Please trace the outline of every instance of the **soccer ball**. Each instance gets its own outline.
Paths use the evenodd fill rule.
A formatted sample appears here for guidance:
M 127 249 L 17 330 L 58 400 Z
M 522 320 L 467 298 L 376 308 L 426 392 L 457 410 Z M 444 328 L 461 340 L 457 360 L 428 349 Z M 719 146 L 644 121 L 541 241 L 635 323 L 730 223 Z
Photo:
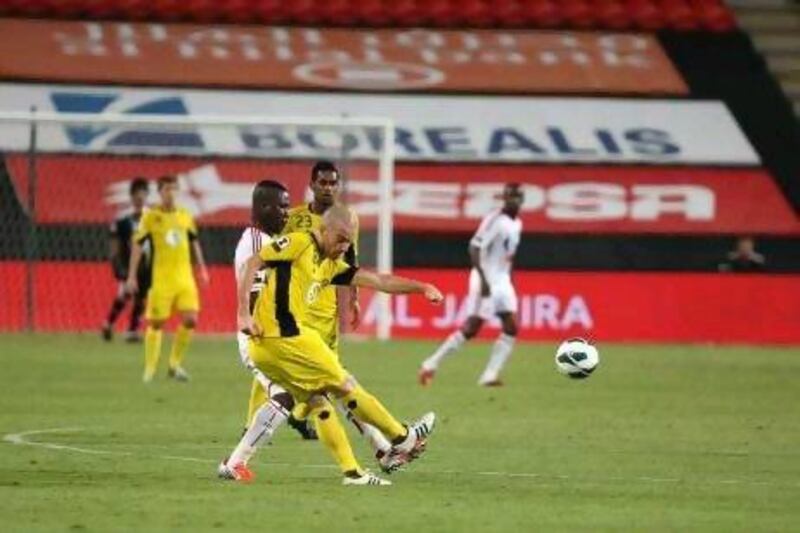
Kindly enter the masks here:
M 573 379 L 584 379 L 590 376 L 599 364 L 599 354 L 597 349 L 582 338 L 571 338 L 560 344 L 555 355 L 555 362 L 557 370 L 561 373 Z

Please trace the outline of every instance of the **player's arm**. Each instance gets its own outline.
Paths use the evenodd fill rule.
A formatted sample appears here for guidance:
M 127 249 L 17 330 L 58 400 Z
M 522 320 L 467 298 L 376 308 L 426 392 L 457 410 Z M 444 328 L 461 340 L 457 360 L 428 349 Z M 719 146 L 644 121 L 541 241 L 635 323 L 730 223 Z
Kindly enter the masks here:
M 200 280 L 204 285 L 209 283 L 210 279 L 209 273 L 205 261 L 197 230 L 196 224 L 193 218 L 190 221 L 190 227 L 188 231 L 188 236 L 191 243 L 194 259 L 197 266 Z
M 109 258 L 115 275 L 119 279 L 127 279 L 126 269 L 127 265 L 123 264 L 123 257 L 121 256 L 122 248 L 120 236 L 118 228 L 118 222 L 113 222 L 111 228 L 109 235 Z
M 483 252 L 490 244 L 494 238 L 497 224 L 497 220 L 488 218 L 483 221 L 470 242 L 468 251 L 472 266 L 478 273 L 481 283 L 481 296 L 489 296 L 491 292 L 489 284 L 484 271 L 481 265 L 481 257 Z
M 349 285 L 349 304 L 350 324 L 351 328 L 356 329 L 360 323 L 361 313 L 359 299 L 359 288 L 355 285 Z M 345 255 L 345 259 L 347 263 L 355 267 L 359 267 L 358 254 L 358 236 L 359 234 L 358 219 L 357 216 L 354 231 L 354 238 L 353 242 Z
M 366 270 L 357 270 L 352 266 L 332 279 L 332 284 L 344 284 L 369 288 L 382 292 L 392 294 L 422 294 L 431 302 L 437 304 L 443 300 L 443 296 L 437 287 L 431 284 L 412 279 L 390 274 L 381 274 Z
M 131 253 L 129 261 L 128 272 L 126 283 L 126 288 L 129 292 L 134 293 L 138 292 L 137 272 L 143 255 L 143 248 L 142 244 L 151 236 L 150 223 L 150 219 L 149 212 L 146 210 L 142 217 L 138 228 L 132 239 L 131 246 Z
M 259 336 L 261 332 L 260 329 L 253 319 L 251 313 L 249 299 L 250 292 L 254 282 L 257 271 L 264 266 L 264 260 L 258 255 L 254 255 L 244 262 L 243 270 L 237 280 L 237 329 L 245 334 L 255 336 Z

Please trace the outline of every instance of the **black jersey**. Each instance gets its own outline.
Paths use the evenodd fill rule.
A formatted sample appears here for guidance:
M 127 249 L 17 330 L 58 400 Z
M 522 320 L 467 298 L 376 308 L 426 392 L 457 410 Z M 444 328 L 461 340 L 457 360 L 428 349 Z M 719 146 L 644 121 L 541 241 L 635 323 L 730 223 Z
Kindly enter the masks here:
M 119 254 L 111 259 L 115 277 L 121 281 L 127 278 L 129 262 L 130 262 L 132 238 L 138 227 L 141 216 L 132 213 L 116 219 L 111 225 L 110 230 L 111 237 L 119 240 Z M 149 279 L 151 266 L 151 260 L 149 246 L 145 243 L 142 258 L 140 262 L 138 276 L 140 283 L 144 279 Z

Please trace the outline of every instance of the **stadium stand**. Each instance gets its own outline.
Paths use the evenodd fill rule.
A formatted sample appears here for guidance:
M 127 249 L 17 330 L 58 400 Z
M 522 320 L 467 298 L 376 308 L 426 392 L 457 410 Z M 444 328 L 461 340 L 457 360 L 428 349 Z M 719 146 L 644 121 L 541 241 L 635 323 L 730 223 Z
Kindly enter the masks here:
M 217 23 L 390 27 L 479 27 L 585 28 L 657 30 L 661 29 L 727 31 L 735 26 L 734 16 L 721 0 L 501 0 L 497 1 L 477 0 L 402 0 L 389 2 L 377 0 L 333 0 L 328 2 L 264 0 L 254 2 L 239 0 L 190 0 L 185 2 L 173 0 L 129 0 L 122 2 L 111 0 L 74 0 L 67 2 L 56 0 L 30 0 L 4 3 L 0 8 L 0 14 L 14 16 L 143 21 Z

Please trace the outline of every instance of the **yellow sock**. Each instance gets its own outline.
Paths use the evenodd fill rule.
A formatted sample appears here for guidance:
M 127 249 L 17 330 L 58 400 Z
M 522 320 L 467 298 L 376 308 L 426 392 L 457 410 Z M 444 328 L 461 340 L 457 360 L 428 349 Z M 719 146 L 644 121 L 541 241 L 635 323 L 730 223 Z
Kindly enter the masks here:
M 349 441 L 333 406 L 326 400 L 323 404 L 311 408 L 309 415 L 314 422 L 319 439 L 328 449 L 343 473 L 351 471 L 363 472 L 355 457 Z
M 391 415 L 388 411 L 378 400 L 359 385 L 357 385 L 355 389 L 342 398 L 344 404 L 355 416 L 359 420 L 375 426 L 391 441 L 406 435 L 406 428 Z
M 252 383 L 250 396 L 249 400 L 247 417 L 245 426 L 249 427 L 255 413 L 267 400 L 267 396 L 264 387 L 260 384 L 258 380 L 254 378 Z
M 188 328 L 181 324 L 176 330 L 171 350 L 169 362 L 169 368 L 174 369 L 180 367 L 185 355 L 193 332 L 193 328 Z
M 148 325 L 145 334 L 145 367 L 143 379 L 146 381 L 150 381 L 155 373 L 157 368 L 160 356 L 163 333 L 161 329 L 156 329 Z

